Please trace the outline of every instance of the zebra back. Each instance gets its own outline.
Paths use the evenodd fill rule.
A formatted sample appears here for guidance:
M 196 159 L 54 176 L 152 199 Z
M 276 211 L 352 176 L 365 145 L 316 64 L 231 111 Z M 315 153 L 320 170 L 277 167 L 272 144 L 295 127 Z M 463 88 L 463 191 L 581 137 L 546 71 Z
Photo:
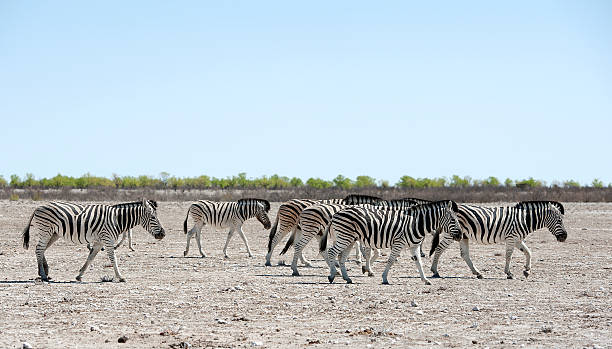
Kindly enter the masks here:
M 244 199 L 239 199 L 237 202 L 239 206 L 242 205 L 252 205 L 256 203 L 261 203 L 264 207 L 265 212 L 269 212 L 270 208 L 270 204 L 269 201 L 263 199 L 253 198 L 242 198 Z
M 515 207 L 521 209 L 532 207 L 543 207 L 550 204 L 558 209 L 563 216 L 564 214 L 564 208 L 562 204 L 556 201 L 551 201 L 535 200 L 533 201 L 522 201 L 516 204 Z
M 378 197 L 366 195 L 355 194 L 351 194 L 347 196 L 342 200 L 342 204 L 348 205 L 371 204 L 376 204 L 384 201 L 383 199 Z

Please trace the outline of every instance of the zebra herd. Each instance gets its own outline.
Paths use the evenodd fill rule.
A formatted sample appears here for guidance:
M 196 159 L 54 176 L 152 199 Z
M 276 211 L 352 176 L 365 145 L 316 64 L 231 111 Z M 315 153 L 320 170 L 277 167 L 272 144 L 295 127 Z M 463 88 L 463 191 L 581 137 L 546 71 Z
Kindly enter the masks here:
M 316 200 L 292 199 L 280 205 L 275 222 L 271 224 L 269 217 L 270 202 L 260 199 L 242 199 L 235 202 L 219 202 L 200 200 L 190 205 L 182 227 L 187 239 L 184 256 L 188 255 L 190 242 L 195 234 L 200 256 L 205 257 L 201 243 L 201 231 L 204 225 L 221 228 L 230 228 L 223 251 L 227 259 L 227 246 L 235 231 L 240 236 L 251 258 L 252 253 L 242 227 L 246 220 L 255 217 L 266 229 L 270 229 L 265 265 L 270 267 L 273 250 L 285 236 L 291 234 L 281 255 L 293 245 L 292 275 L 299 276 L 297 266 L 298 260 L 309 267 L 311 263 L 303 257 L 303 249 L 313 237 L 319 241 L 319 250 L 329 267 L 329 283 L 334 281 L 338 266 L 344 281 L 351 283 L 345 264 L 350 251 L 355 245 L 357 260 L 366 259 L 361 271 L 372 277 L 371 265 L 380 254 L 380 249 L 390 249 L 389 257 L 382 275 L 383 284 L 387 284 L 390 269 L 404 248 L 408 248 L 409 254 L 415 262 L 422 281 L 430 284 L 423 271 L 421 246 L 427 232 L 433 236 L 430 252 L 433 256 L 431 268 L 434 277 L 439 277 L 438 266 L 441 255 L 454 241 L 458 241 L 461 255 L 473 274 L 480 278 L 484 277 L 473 265 L 469 252 L 469 242 L 485 244 L 506 243 L 505 273 L 509 279 L 514 277 L 510 270 L 510 261 L 515 246 L 525 254 L 524 276 L 529 276 L 531 265 L 531 252 L 524 241 L 529 233 L 545 227 L 561 242 L 566 241 L 567 233 L 563 225 L 564 206 L 556 201 L 524 201 L 512 206 L 490 208 L 467 204 L 458 204 L 451 200 L 434 201 L 412 198 L 389 200 L 363 195 L 350 195 L 343 199 Z M 49 281 L 49 268 L 44 252 L 61 237 L 76 244 L 88 244 L 89 254 L 76 279 L 80 280 L 99 251 L 104 248 L 114 269 L 116 281 L 125 281 L 118 268 L 115 251 L 128 235 L 131 249 L 131 229 L 139 224 L 158 240 L 165 238 L 165 231 L 157 217 L 157 201 L 143 199 L 139 201 L 110 205 L 99 204 L 85 205 L 62 202 L 51 202 L 36 208 L 22 234 L 23 246 L 27 249 L 31 241 L 30 227 L 36 227 L 36 254 L 39 278 L 44 281 Z M 188 221 L 191 216 L 193 227 L 188 231 Z M 334 241 L 328 249 L 328 240 Z M 118 244 L 119 235 L 124 235 Z

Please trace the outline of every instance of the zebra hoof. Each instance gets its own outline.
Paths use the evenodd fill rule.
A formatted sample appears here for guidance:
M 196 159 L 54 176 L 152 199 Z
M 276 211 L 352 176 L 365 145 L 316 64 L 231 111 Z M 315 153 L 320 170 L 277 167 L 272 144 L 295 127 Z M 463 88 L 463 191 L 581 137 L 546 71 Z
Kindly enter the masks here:
M 525 278 L 529 277 L 530 273 L 529 271 L 525 270 L 524 269 L 523 273 L 525 277 Z
M 224 259 L 229 260 L 230 258 L 227 254 L 226 256 L 225 254 Z
M 367 268 L 364 266 L 362 266 L 361 270 L 362 268 L 362 274 L 366 274 L 364 273 L 368 272 Z
M 81 276 L 77 276 L 76 279 L 77 281 L 81 282 L 82 280 Z
M 422 252 L 421 253 L 421 258 L 425 258 L 426 256 L 426 254 Z
M 507 279 L 514 279 L 514 276 L 512 274 L 508 274 L 507 277 Z
M 126 279 L 122 277 L 120 277 L 119 280 L 119 282 L 126 282 Z
M 292 272 L 292 276 L 300 276 L 299 272 L 296 270 L 295 270 Z
M 335 279 L 335 275 L 333 276 L 328 276 L 328 279 L 329 283 L 333 283 L 334 279 Z
M 368 272 L 368 277 L 373 277 L 374 275 L 375 274 L 369 271 Z
M 426 280 L 425 283 L 425 285 L 432 285 L 432 283 L 428 280 Z
M 347 278 L 346 281 L 347 284 L 352 284 L 353 283 L 351 279 L 349 278 Z
M 266 261 L 265 264 L 265 266 L 272 266 L 271 262 L 270 261 Z
M 389 285 L 389 284 L 388 280 L 383 280 L 382 284 L 385 285 Z
M 483 275 L 482 274 L 478 274 L 476 275 L 478 279 L 484 279 Z
M 442 277 L 438 274 L 440 273 L 435 272 L 437 273 L 435 273 L 430 277 L 435 278 L 440 278 Z
M 184 251 L 183 255 L 185 258 L 188 254 L 188 251 Z

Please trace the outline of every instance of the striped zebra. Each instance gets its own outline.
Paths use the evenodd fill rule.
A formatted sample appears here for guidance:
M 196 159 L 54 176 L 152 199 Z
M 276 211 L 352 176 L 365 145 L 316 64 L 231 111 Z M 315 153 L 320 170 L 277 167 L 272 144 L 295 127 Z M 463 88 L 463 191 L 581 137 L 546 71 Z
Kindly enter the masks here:
M 49 268 L 44 253 L 61 236 L 66 240 L 79 244 L 93 243 L 93 247 L 88 256 L 76 279 L 80 282 L 83 275 L 101 248 L 104 247 L 113 266 L 116 279 L 121 282 L 125 281 L 118 268 L 114 252 L 116 240 L 121 233 L 130 229 L 139 224 L 159 240 L 164 238 L 165 232 L 158 219 L 156 211 L 150 201 L 144 200 L 140 201 L 110 205 L 98 204 L 84 205 L 62 202 L 53 202 L 37 207 L 31 216 L 28 224 L 24 230 L 22 236 L 24 249 L 28 249 L 30 242 L 30 227 L 34 226 L 39 233 L 36 248 L 36 254 L 38 265 L 38 273 L 41 280 L 48 281 Z
M 491 208 L 465 204 L 459 205 L 458 217 L 465 237 L 460 242 L 460 249 L 461 255 L 470 269 L 480 280 L 484 276 L 474 267 L 469 254 L 469 241 L 484 244 L 506 243 L 506 257 L 505 272 L 508 279 L 512 279 L 513 275 L 510 271 L 510 260 L 515 246 L 524 253 L 526 260 L 523 273 L 528 278 L 531 267 L 531 252 L 524 241 L 528 234 L 534 231 L 546 227 L 561 243 L 567 239 L 567 233 L 563 224 L 564 208 L 561 203 L 553 201 L 524 201 L 512 206 Z M 438 239 L 434 238 L 430 254 L 434 254 L 431 267 L 434 277 L 439 277 L 438 264 L 441 255 L 453 241 L 448 236 L 442 235 Z
M 320 251 L 325 251 L 329 234 L 334 233 L 336 238 L 334 245 L 327 252 L 326 260 L 330 269 L 329 281 L 333 283 L 336 273 L 334 259 L 339 253 L 339 262 L 343 279 L 349 283 L 353 283 L 347 273 L 345 264 L 347 253 L 356 241 L 360 241 L 366 246 L 373 248 L 391 248 L 390 256 L 382 276 L 383 284 L 388 284 L 387 275 L 392 265 L 405 247 L 408 246 L 410 250 L 410 255 L 416 257 L 415 261 L 421 278 L 426 284 L 430 284 L 423 272 L 420 253 L 418 251 L 419 246 L 422 242 L 426 233 L 438 230 L 448 234 L 457 240 L 461 239 L 461 229 L 456 214 L 458 205 L 452 201 L 439 201 L 416 206 L 406 209 L 369 208 L 356 206 L 340 211 L 333 216 L 331 224 L 327 227 L 320 244 Z
M 322 200 L 300 199 L 292 199 L 280 205 L 275 222 L 269 234 L 268 249 L 265 265 L 271 267 L 271 258 L 274 249 L 281 240 L 290 233 L 295 234 L 299 229 L 298 223 L 301 212 L 307 207 L 319 204 L 363 204 L 383 200 L 376 197 L 365 195 L 351 194 L 343 199 L 330 199 Z M 304 265 L 311 266 L 310 262 L 301 255 L 299 257 Z
M 127 236 L 128 240 L 128 246 L 131 251 L 136 251 L 133 247 L 132 238 L 132 229 L 131 227 L 126 231 L 124 231 L 121 235 L 121 239 L 114 247 L 116 251 L 121 245 L 122 245 L 126 238 Z M 157 210 L 157 202 L 154 200 L 147 200 L 154 210 Z M 92 248 L 93 248 L 91 243 L 88 243 L 87 246 L 88 250 L 91 252 Z M 101 251 L 104 251 L 104 247 L 102 247 Z
M 318 204 L 304 209 L 300 215 L 298 224 L 301 230 L 292 234 L 285 247 L 280 254 L 284 255 L 293 244 L 295 251 L 291 267 L 293 272 L 292 276 L 299 276 L 299 272 L 297 269 L 297 263 L 298 257 L 302 255 L 303 250 L 314 236 L 320 241 L 324 230 L 330 222 L 334 214 L 341 210 L 352 206 L 345 204 Z M 429 201 L 412 198 L 408 198 L 396 200 L 384 200 L 372 197 L 371 203 L 380 207 L 397 208 L 406 208 Z M 368 273 L 368 276 L 373 276 L 370 266 L 369 249 L 361 251 L 366 261 L 366 265 L 362 267 L 362 273 Z M 369 202 L 362 197 L 359 202 Z M 375 249 L 376 258 L 378 257 L 378 250 Z M 345 201 L 352 202 L 358 201 L 345 199 Z M 362 250 L 359 245 L 358 249 Z
M 223 251 L 225 258 L 229 258 L 227 254 L 227 247 L 234 232 L 238 232 L 246 247 L 249 257 L 252 257 L 252 253 L 242 227 L 243 223 L 247 220 L 254 217 L 263 225 L 265 229 L 270 229 L 270 221 L 267 214 L 270 209 L 270 203 L 264 199 L 247 198 L 241 199 L 236 202 L 219 202 L 204 200 L 200 200 L 193 203 L 188 210 L 183 226 L 185 235 L 187 233 L 187 242 L 184 256 L 188 256 L 190 242 L 195 232 L 198 248 L 201 256 L 206 257 L 201 246 L 201 231 L 203 226 L 207 224 L 214 227 L 223 228 L 229 228 L 227 239 Z M 187 232 L 187 223 L 190 216 L 194 222 L 194 226 Z

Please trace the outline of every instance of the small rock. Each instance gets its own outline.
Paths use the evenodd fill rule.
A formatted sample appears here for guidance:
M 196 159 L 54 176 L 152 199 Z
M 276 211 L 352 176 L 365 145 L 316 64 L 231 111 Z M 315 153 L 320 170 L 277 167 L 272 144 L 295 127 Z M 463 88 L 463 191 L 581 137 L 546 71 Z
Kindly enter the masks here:
M 271 298 L 279 298 L 279 296 L 275 294 L 271 294 L 270 297 Z
M 478 306 L 474 306 L 472 309 L 472 311 L 480 311 L 480 308 Z
M 472 340 L 472 344 L 477 344 L 478 343 L 477 340 Z
M 442 335 L 444 336 L 443 337 L 447 338 L 451 336 L 447 333 L 446 333 Z
M 418 306 L 416 302 L 413 300 L 412 300 L 410 305 L 412 306 L 410 307 L 417 307 Z
M 95 326 L 91 326 L 90 329 L 91 332 L 99 332 L 99 328 L 98 328 Z
M 235 286 L 234 289 L 237 290 L 243 290 L 243 287 L 239 286 Z
M 191 344 L 187 342 L 180 342 L 178 346 L 181 349 L 187 349 L 191 348 Z
M 475 322 L 469 327 L 472 328 L 477 328 L 478 326 L 478 324 L 479 323 Z
M 214 320 L 219 324 L 227 324 L 228 322 L 226 320 L 220 319 L 219 320 L 218 318 Z
M 126 343 L 128 339 L 128 337 L 124 335 L 118 338 L 118 343 Z
M 419 315 L 424 315 L 424 312 L 420 310 L 415 313 Z
M 32 347 L 29 343 L 25 342 L 23 342 L 22 345 L 22 349 L 32 349 Z
M 252 341 L 250 344 L 250 346 L 255 347 L 263 346 L 263 342 L 259 341 Z
M 508 318 L 510 318 L 510 320 L 515 320 L 518 318 L 516 316 L 512 315 Z

